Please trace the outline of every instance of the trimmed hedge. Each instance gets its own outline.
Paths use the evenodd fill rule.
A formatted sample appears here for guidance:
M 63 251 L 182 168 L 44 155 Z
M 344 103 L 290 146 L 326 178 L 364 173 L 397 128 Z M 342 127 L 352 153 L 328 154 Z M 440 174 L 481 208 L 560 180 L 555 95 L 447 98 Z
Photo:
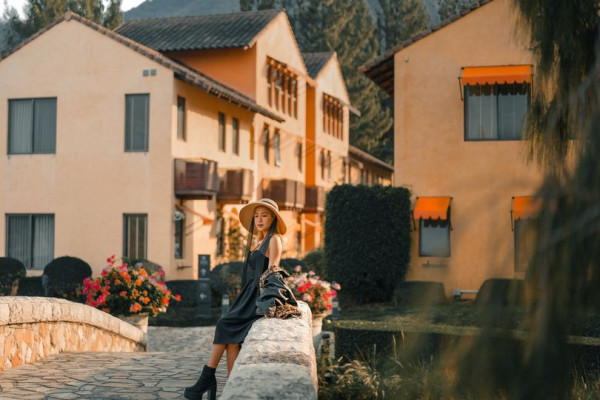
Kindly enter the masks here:
M 136 266 L 136 265 L 141 263 L 143 267 L 149 274 L 153 274 L 153 273 L 162 271 L 164 277 L 164 269 L 160 265 L 153 262 L 149 260 L 141 258 L 133 258 L 123 257 L 123 262 L 124 262 L 132 266 Z
M 325 219 L 325 258 L 327 267 L 326 276 L 341 284 L 340 300 L 343 305 L 360 304 L 375 302 L 386 302 L 391 299 L 398 282 L 404 280 L 410 256 L 411 232 L 410 193 L 408 189 L 396 187 L 337 185 L 331 190 L 326 198 Z
M 306 272 L 308 271 L 308 267 L 306 263 L 302 260 L 297 259 L 293 258 L 282 258 L 280 262 L 280 266 L 285 269 L 285 270 L 291 274 L 294 274 L 296 266 L 300 265 L 302 269 L 302 272 Z
M 502 279 L 494 278 L 484 281 L 476 297 L 475 304 L 480 305 L 509 306 L 525 306 L 525 285 L 523 280 L 515 279 Z
M 46 293 L 42 284 L 42 276 L 37 276 L 35 277 L 25 277 L 20 280 L 17 295 L 20 296 L 25 296 L 44 297 Z
M 445 295 L 444 286 L 442 282 L 424 281 L 405 281 L 398 284 L 394 294 L 394 304 L 409 305 L 438 305 L 447 303 L 447 299 Z
M 168 307 L 194 307 L 200 304 L 200 280 L 175 280 L 166 282 L 167 287 L 174 295 L 178 293 L 181 297 L 181 302 L 171 302 Z
M 325 260 L 325 255 L 324 250 L 320 249 L 316 249 L 306 254 L 306 255 L 303 261 L 305 262 L 309 270 L 313 271 L 319 276 L 323 279 L 328 279 L 327 274 Z
M 218 265 L 210 271 L 210 281 L 212 302 L 211 302 L 214 307 L 220 306 L 223 293 L 224 294 L 228 294 L 230 298 L 230 305 L 240 292 L 244 262 L 234 261 L 233 262 L 225 263 Z
M 16 284 L 26 276 L 26 269 L 24 265 L 20 260 L 8 257 L 0 257 L 0 295 L 5 296 L 11 295 L 16 281 Z
M 55 297 L 64 298 L 68 300 L 85 303 L 85 298 L 82 293 L 84 280 L 92 276 L 92 269 L 86 262 L 78 258 L 69 256 L 63 256 L 55 259 L 48 263 L 44 269 L 42 281 L 46 297 Z

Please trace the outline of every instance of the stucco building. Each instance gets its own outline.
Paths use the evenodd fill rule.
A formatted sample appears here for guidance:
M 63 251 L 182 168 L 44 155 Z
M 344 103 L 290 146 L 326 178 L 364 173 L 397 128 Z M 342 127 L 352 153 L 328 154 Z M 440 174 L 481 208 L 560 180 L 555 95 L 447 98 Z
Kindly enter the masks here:
M 151 259 L 165 268 L 168 279 L 197 278 L 198 255 L 210 256 L 211 266 L 243 255 L 234 243 L 240 236 L 237 213 L 246 202 L 267 196 L 277 201 L 289 226 L 284 245 L 284 257 L 297 257 L 319 245 L 322 214 L 317 198 L 334 184 L 343 182 L 348 155 L 350 103 L 336 56 L 316 57 L 321 66 L 305 62 L 284 12 L 274 10 L 221 15 L 165 18 L 131 21 L 113 32 L 70 12 L 30 38 L 0 61 L 0 103 L 0 121 L 5 121 L 6 140 L 0 141 L 0 179 L 3 194 L 0 198 L 0 245 L 5 255 L 21 259 L 34 275 L 56 256 L 71 255 L 85 259 L 97 274 L 110 254 Z
M 523 121 L 527 112 L 535 68 L 526 38 L 520 38 L 517 26 L 517 16 L 510 0 L 481 1 L 477 6 L 457 17 L 400 44 L 388 53 L 362 67 L 363 72 L 394 98 L 395 158 L 395 186 L 406 186 L 412 191 L 414 226 L 411 257 L 407 280 L 443 281 L 448 296 L 460 290 L 477 290 L 487 278 L 522 278 L 531 249 L 528 243 L 530 236 L 527 223 L 535 208 L 532 196 L 541 182 L 542 173 L 536 165 L 527 162 L 527 143 L 522 136 Z

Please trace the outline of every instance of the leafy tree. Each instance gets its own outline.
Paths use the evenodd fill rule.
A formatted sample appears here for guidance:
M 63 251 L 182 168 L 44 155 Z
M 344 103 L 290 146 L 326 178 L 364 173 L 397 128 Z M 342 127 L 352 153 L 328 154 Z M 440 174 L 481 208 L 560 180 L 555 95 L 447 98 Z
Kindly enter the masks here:
M 122 20 L 122 14 L 120 10 L 121 0 L 109 0 L 107 8 L 105 8 L 103 0 L 28 0 L 25 6 L 25 12 L 26 16 L 24 20 L 19 19 L 16 11 L 13 7 L 4 13 L 3 20 L 8 24 L 9 36 L 7 43 L 8 47 L 11 48 L 18 43 L 42 29 L 60 17 L 69 10 L 106 27 L 112 29 L 121 24 Z

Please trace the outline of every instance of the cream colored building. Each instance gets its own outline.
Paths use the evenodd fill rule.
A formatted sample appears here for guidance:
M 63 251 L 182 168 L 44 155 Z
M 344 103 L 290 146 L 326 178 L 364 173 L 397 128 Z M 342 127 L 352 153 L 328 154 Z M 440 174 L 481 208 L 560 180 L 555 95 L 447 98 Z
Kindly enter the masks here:
M 263 11 L 254 13 L 173 18 L 133 21 L 112 32 L 70 12 L 32 37 L 0 61 L 0 101 L 7 105 L 0 109 L 0 121 L 6 121 L 6 138 L 0 146 L 6 156 L 0 163 L 2 194 L 0 198 L 0 223 L 7 228 L 0 231 L 0 253 L 23 260 L 32 275 L 39 274 L 46 263 L 57 256 L 70 255 L 85 259 L 97 274 L 111 254 L 151 259 L 165 268 L 168 280 L 197 278 L 199 254 L 210 257 L 212 266 L 231 259 L 228 232 L 237 225 L 237 212 L 247 202 L 267 195 L 277 201 L 289 226 L 284 245 L 284 257 L 296 257 L 315 247 L 314 232 L 307 244 L 306 231 L 309 226 L 318 228 L 323 220 L 310 221 L 315 211 L 306 205 L 311 186 L 329 187 L 344 180 L 342 166 L 348 155 L 348 123 L 350 104 L 336 56 L 330 56 L 316 79 L 310 76 L 284 11 Z M 331 178 L 318 179 L 311 150 L 331 152 Z M 338 126 L 327 118 L 327 128 L 315 120 L 324 118 L 320 107 L 329 107 L 325 101 L 341 103 Z
M 527 143 L 522 138 L 522 125 L 528 106 L 533 68 L 527 40 L 518 36 L 516 13 L 510 0 L 481 1 L 478 6 L 454 21 L 449 21 L 398 46 L 394 50 L 362 67 L 363 71 L 394 98 L 395 148 L 395 185 L 408 187 L 413 193 L 414 223 L 413 241 L 408 280 L 443 281 L 448 296 L 456 291 L 477 290 L 487 278 L 523 278 L 528 253 L 526 221 L 531 217 L 531 199 L 542 179 L 542 173 L 536 166 L 527 162 Z

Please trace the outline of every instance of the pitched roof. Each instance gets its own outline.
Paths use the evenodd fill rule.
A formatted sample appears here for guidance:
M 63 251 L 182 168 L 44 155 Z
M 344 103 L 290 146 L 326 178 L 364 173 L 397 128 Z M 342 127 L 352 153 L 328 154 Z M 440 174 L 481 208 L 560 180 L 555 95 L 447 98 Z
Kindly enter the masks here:
M 349 156 L 359 159 L 372 163 L 380 167 L 388 170 L 394 173 L 394 167 L 358 148 L 349 144 L 348 152 L 349 151 Z
M 216 15 L 206 15 L 142 19 L 129 21 L 115 30 L 120 34 L 161 52 L 168 51 L 193 50 L 228 48 L 237 48 L 253 45 L 259 33 L 279 14 L 283 12 L 279 10 L 265 10 Z
M 68 11 L 68 12 L 18 45 L 2 58 L 0 58 L 0 62 L 11 55 L 55 26 L 65 21 L 73 20 L 87 26 L 146 57 L 173 71 L 175 77 L 204 91 L 251 111 L 259 113 L 279 122 L 285 121 L 281 117 L 258 105 L 255 101 L 243 94 L 223 84 L 204 74 L 171 59 L 154 50 L 127 38 L 91 21 L 86 19 L 75 13 Z
M 334 54 L 334 52 L 316 52 L 314 53 L 302 53 L 307 70 L 311 78 L 315 79 L 321 70 L 324 66 Z
M 386 53 L 363 65 L 358 69 L 385 91 L 392 97 L 394 93 L 394 54 L 399 51 L 428 36 L 446 26 L 460 19 L 466 15 L 486 4 L 490 3 L 495 0 L 480 0 L 469 7 L 463 10 L 458 14 L 445 20 L 434 26 L 424 30 L 412 37 L 398 44 Z

